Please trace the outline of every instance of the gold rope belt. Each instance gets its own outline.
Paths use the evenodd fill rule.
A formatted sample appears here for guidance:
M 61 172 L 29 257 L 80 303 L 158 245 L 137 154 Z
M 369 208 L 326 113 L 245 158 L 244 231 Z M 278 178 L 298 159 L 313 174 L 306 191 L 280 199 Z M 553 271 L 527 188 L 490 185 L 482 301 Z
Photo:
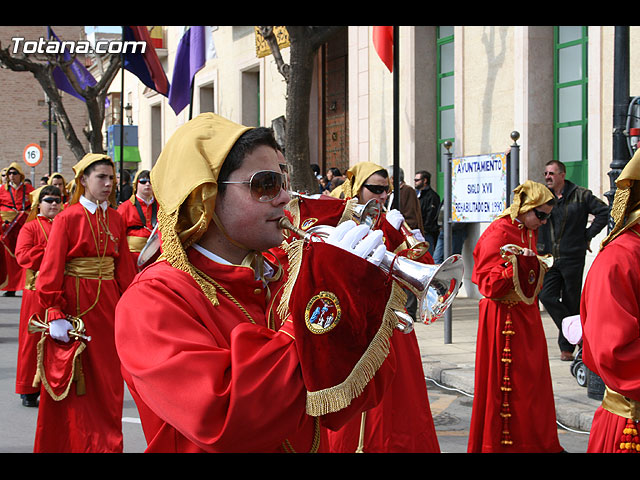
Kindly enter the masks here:
M 640 421 L 640 402 L 624 396 L 610 389 L 609 387 L 605 386 L 605 391 L 601 406 L 606 410 L 618 416 L 636 421 Z
M 127 236 L 127 240 L 130 251 L 136 253 L 141 252 L 148 240 L 148 237 Z
M 112 280 L 114 277 L 114 257 L 77 257 L 68 261 L 65 266 L 65 275 L 73 276 L 88 279 L 95 279 Z

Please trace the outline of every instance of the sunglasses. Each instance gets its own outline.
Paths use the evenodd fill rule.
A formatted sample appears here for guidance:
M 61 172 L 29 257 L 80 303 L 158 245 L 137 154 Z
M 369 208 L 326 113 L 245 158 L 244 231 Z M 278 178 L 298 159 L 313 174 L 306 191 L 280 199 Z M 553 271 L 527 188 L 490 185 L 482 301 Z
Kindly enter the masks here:
M 543 221 L 549 219 L 551 215 L 551 212 L 547 213 L 540 211 L 534 208 L 533 211 L 534 212 L 536 217 L 541 221 Z
M 384 192 L 388 192 L 389 190 L 389 186 L 377 185 L 367 184 L 363 184 L 363 186 L 373 193 L 376 194 L 380 195 Z
M 250 187 L 251 196 L 256 200 L 260 202 L 269 202 L 278 196 L 282 188 L 286 188 L 287 183 L 286 174 L 272 171 L 265 171 L 254 172 L 249 181 L 231 181 L 219 182 L 222 184 L 248 184 Z
M 140 184 L 144 184 L 151 183 L 150 179 L 139 179 L 138 181 Z
M 19 172 L 17 171 L 8 171 L 7 174 L 10 175 L 19 175 Z
M 50 204 L 53 203 L 61 203 L 61 199 L 57 197 L 46 197 L 42 199 L 42 201 Z

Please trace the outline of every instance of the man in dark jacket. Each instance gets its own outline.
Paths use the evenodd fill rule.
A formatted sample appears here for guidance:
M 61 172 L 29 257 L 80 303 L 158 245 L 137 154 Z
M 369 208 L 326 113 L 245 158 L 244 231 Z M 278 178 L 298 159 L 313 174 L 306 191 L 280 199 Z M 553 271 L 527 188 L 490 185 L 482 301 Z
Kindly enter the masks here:
M 537 249 L 539 254 L 552 254 L 554 260 L 553 267 L 545 274 L 543 287 L 538 297 L 559 329 L 558 343 L 561 351 L 561 361 L 572 361 L 575 347 L 562 334 L 562 321 L 565 317 L 579 314 L 583 275 L 586 251 L 591 251 L 590 242 L 608 223 L 609 209 L 606 203 L 597 197 L 592 192 L 565 179 L 566 173 L 565 165 L 561 161 L 552 160 L 546 164 L 544 173 L 546 185 L 551 189 L 557 199 L 557 204 L 552 210 L 550 219 L 539 230 Z M 588 226 L 589 213 L 594 216 L 592 223 Z
M 421 209 L 424 232 L 424 237 L 429 243 L 429 253 L 433 255 L 438 238 L 439 230 L 438 219 L 438 215 L 440 203 L 440 198 L 436 191 L 430 187 L 431 173 L 425 170 L 416 172 L 414 179 L 415 189 L 417 193 Z

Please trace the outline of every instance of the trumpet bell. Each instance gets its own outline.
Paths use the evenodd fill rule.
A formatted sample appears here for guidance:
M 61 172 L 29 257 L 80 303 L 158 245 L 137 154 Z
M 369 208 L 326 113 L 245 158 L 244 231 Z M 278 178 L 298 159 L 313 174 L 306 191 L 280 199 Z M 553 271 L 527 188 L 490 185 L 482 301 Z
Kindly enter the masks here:
M 418 298 L 422 304 L 419 311 L 421 314 L 421 320 L 427 324 L 432 323 L 443 316 L 446 311 L 452 304 L 460 289 L 464 272 L 464 263 L 461 256 L 456 254 L 451 256 L 439 265 L 433 265 L 435 268 L 422 296 Z
M 158 232 L 158 224 L 156 224 L 149 237 L 146 244 L 141 251 L 138 257 L 137 262 L 137 266 L 141 267 L 154 256 L 159 249 L 161 245 L 161 243 Z
M 383 209 L 382 203 L 376 198 L 369 200 L 366 204 L 358 204 L 354 207 L 352 217 L 355 222 L 359 224 L 364 224 L 372 228 L 377 224 L 382 213 Z

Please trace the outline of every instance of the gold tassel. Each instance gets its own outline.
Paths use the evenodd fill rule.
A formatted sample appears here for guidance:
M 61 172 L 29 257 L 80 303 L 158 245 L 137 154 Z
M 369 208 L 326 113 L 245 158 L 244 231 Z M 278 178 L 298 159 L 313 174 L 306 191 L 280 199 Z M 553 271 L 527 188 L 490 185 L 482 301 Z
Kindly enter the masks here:
M 354 209 L 357 204 L 358 200 L 357 198 L 351 198 L 347 201 L 341 217 L 338 224 L 342 223 L 353 218 Z
M 631 186 L 623 189 L 619 188 L 616 191 L 610 215 L 614 222 L 614 227 L 605 239 L 601 243 L 600 250 L 605 246 L 619 234 L 620 234 L 624 226 L 624 221 L 630 197 L 631 197 Z
M 73 381 L 76 382 L 76 396 L 86 395 L 86 388 L 85 377 L 83 372 L 82 363 L 80 355 L 77 355 L 75 359 Z
M 297 279 L 301 265 L 303 252 L 305 241 L 302 239 L 298 239 L 283 247 L 289 259 L 288 277 L 284 284 L 280 302 L 276 310 L 282 321 L 286 320 L 289 315 L 289 302 L 292 291 Z
M 194 268 L 189 261 L 185 250 L 179 238 L 175 228 L 178 222 L 179 210 L 167 215 L 160 206 L 157 213 L 157 217 L 162 240 L 162 253 L 159 259 L 165 259 L 174 267 L 191 275 L 214 306 L 218 305 L 218 301 L 215 287 L 204 279 Z

